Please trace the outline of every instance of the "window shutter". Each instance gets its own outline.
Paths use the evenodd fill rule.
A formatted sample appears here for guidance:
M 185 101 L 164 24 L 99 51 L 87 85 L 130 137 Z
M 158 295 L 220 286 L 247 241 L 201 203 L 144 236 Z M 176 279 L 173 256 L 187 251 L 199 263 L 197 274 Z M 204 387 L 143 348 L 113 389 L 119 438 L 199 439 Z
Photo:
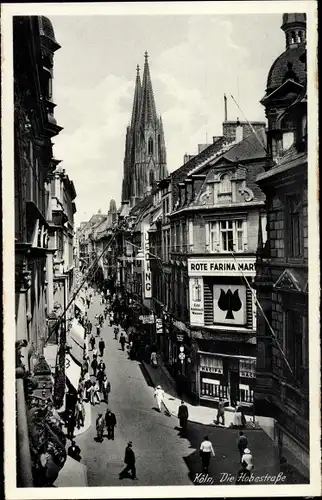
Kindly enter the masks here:
M 247 247 L 248 240 L 247 239 L 247 220 L 248 219 L 244 220 L 242 225 L 243 227 L 243 251 L 247 251 L 248 248 Z
M 205 244 L 206 249 L 206 253 L 207 252 L 211 251 L 210 232 L 210 223 L 206 223 L 205 228 L 205 232 L 206 236 L 205 241 L 206 239 L 206 246 Z
M 218 252 L 222 249 L 220 247 L 219 230 L 219 223 L 217 222 L 215 222 L 213 226 L 213 244 L 214 248 L 212 249 L 216 252 Z

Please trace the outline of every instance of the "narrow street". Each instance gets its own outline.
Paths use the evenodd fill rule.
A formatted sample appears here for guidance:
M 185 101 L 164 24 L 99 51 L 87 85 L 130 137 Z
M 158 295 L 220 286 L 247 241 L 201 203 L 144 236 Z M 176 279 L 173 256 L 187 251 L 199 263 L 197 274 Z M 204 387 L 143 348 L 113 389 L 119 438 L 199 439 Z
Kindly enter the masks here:
M 182 485 L 191 484 L 183 457 L 189 454 L 189 443 L 179 438 L 174 428 L 177 422 L 172 418 L 157 413 L 154 408 L 153 388 L 148 386 L 138 362 L 129 360 L 126 350 L 122 351 L 119 342 L 114 339 L 113 329 L 105 323 L 102 329 L 102 336 L 107 347 L 104 353 L 104 358 L 108 378 L 111 384 L 111 391 L 109 401 L 109 408 L 115 413 L 117 420 L 117 426 L 115 430 L 115 441 L 109 440 L 105 437 L 103 443 L 98 443 L 94 440 L 96 436 L 95 423 L 98 412 L 105 413 L 107 407 L 105 403 L 92 407 L 92 424 L 90 429 L 76 439 L 81 449 L 84 464 L 88 467 L 88 486 L 107 486 L 132 485 L 134 481 L 126 478 L 120 481 L 118 477 L 119 473 L 124 467 L 124 451 L 128 441 L 132 441 L 136 459 L 138 480 L 134 483 L 141 486 L 148 485 L 167 485 L 171 484 Z M 90 321 L 94 324 L 95 314 L 101 312 L 102 308 L 99 303 L 99 297 L 95 296 L 88 314 Z
M 239 466 L 237 443 L 238 431 L 218 428 L 190 422 L 187 439 L 181 438 L 177 428 L 178 422 L 176 418 L 160 414 L 156 411 L 152 387 L 148 385 L 139 362 L 128 360 L 127 350 L 122 351 L 119 342 L 114 339 L 113 329 L 105 323 L 102 329 L 102 336 L 107 347 L 104 353 L 107 375 L 111 385 L 111 390 L 108 407 L 116 414 L 117 426 L 115 430 L 115 441 L 109 440 L 105 436 L 102 444 L 95 441 L 96 434 L 95 423 L 98 413 L 105 413 L 107 406 L 104 402 L 92 407 L 92 423 L 90 429 L 76 439 L 82 451 L 83 462 L 88 468 L 88 486 L 105 486 L 136 485 L 140 486 L 165 485 L 191 485 L 197 473 L 201 472 L 199 445 L 207 433 L 214 445 L 216 458 L 211 461 L 209 472 L 216 484 L 228 484 L 220 482 L 223 472 L 235 476 Z M 263 432 L 254 430 L 246 432 L 252 446 L 257 474 L 278 474 L 278 467 L 273 444 Z M 129 477 L 119 481 L 119 473 L 124 467 L 123 459 L 125 447 L 130 439 L 133 443 L 133 449 L 136 455 L 136 461 L 138 481 L 133 482 Z M 94 324 L 94 316 L 103 310 L 98 297 L 96 295 L 88 313 L 90 321 Z M 261 450 L 265 449 L 265 462 L 262 462 Z

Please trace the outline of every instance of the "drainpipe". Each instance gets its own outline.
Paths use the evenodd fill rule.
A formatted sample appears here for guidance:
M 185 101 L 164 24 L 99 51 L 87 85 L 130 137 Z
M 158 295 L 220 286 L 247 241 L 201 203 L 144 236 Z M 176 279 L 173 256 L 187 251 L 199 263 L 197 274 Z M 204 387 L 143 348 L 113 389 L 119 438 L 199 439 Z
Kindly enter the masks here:
M 17 485 L 19 487 L 33 487 L 32 466 L 29 442 L 27 418 L 25 397 L 24 390 L 24 382 L 23 380 L 24 370 L 19 367 L 16 371 L 16 404 L 17 426 L 17 450 L 18 456 Z

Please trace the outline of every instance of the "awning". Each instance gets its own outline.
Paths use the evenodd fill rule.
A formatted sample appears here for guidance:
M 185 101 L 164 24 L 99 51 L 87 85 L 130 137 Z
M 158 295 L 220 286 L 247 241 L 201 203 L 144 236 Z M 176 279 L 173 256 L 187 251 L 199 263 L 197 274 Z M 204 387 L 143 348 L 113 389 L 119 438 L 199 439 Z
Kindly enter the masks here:
M 82 366 L 83 360 L 83 356 L 84 352 L 85 342 L 84 338 L 85 334 L 84 328 L 80 325 L 76 319 L 73 319 L 70 329 L 67 336 L 67 344 L 70 349 L 70 353 L 76 363 Z
M 81 374 L 81 367 L 72 359 L 71 355 L 66 353 L 65 364 L 65 374 L 69 381 L 77 391 L 78 389 L 79 381 Z
M 67 455 L 67 459 L 54 484 L 55 487 L 88 487 L 87 478 L 87 467 L 81 463 L 68 456 Z
M 76 298 L 74 303 L 77 308 L 83 313 L 85 313 L 85 306 L 80 298 L 77 299 Z
M 82 347 L 84 346 L 85 331 L 83 327 L 78 321 L 76 318 L 73 318 L 71 322 L 70 328 L 68 334 L 76 342 Z
M 56 368 L 56 362 L 58 347 L 58 345 L 47 345 L 44 349 L 44 355 L 47 362 L 50 367 L 52 372 L 54 373 Z

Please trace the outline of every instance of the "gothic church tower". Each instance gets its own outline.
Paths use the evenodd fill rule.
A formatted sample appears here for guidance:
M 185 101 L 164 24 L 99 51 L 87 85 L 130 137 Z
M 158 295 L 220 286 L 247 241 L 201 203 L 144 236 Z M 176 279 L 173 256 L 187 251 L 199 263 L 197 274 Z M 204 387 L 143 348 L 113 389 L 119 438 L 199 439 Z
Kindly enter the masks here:
M 129 201 L 132 208 L 133 206 L 151 192 L 153 183 L 165 178 L 168 174 L 166 164 L 166 150 L 161 116 L 157 116 L 148 60 L 148 55 L 146 51 L 142 84 L 141 82 L 139 66 L 137 66 L 137 72 L 133 104 L 131 123 L 127 128 L 126 136 L 124 166 L 122 193 L 122 201 Z

